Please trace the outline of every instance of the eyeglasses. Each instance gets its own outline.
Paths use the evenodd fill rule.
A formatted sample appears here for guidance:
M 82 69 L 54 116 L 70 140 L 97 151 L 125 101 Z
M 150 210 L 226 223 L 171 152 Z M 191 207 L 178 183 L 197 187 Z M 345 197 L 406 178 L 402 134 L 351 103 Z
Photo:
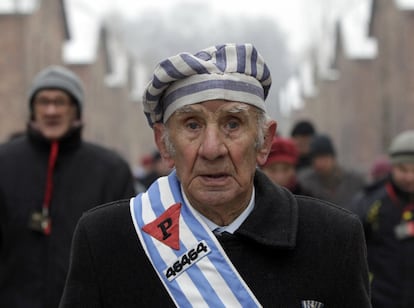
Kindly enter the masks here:
M 34 100 L 34 105 L 35 105 L 42 108 L 46 108 L 48 106 L 52 104 L 57 108 L 62 108 L 69 107 L 71 104 L 72 106 L 72 101 L 69 99 L 63 97 L 59 97 L 54 99 L 51 99 L 43 97 L 39 97 Z

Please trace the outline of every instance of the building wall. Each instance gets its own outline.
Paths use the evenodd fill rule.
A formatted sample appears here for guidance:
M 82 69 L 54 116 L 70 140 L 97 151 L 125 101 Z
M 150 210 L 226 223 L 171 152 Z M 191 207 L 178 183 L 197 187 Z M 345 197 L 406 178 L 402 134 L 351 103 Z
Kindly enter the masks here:
M 5 15 L 0 15 L 0 29 L 2 29 L 2 38 L 0 41 L 0 49 L 2 56 L 0 56 L 0 71 L 2 76 L 0 84 L 0 94 L 1 102 L 0 115 L 1 121 L 0 138 L 4 139 L 8 138 L 10 134 L 23 129 L 24 125 L 23 101 L 24 97 L 22 93 L 25 87 L 23 71 L 24 67 L 22 59 L 24 54 L 23 41 L 21 38 L 23 31 L 23 16 L 16 17 Z
M 24 131 L 28 120 L 28 107 L 27 94 L 32 80 L 36 73 L 48 65 L 55 64 L 64 65 L 62 55 L 62 48 L 67 37 L 63 4 L 63 0 L 42 0 L 37 10 L 31 14 L 0 14 L 0 29 L 2 29 L 2 38 L 0 42 L 0 70 L 2 77 L 0 88 L 1 105 L 0 112 L 0 142 L 6 141 L 13 133 Z M 83 136 L 88 140 L 108 147 L 115 150 L 123 156 L 131 165 L 135 164 L 140 156 L 152 151 L 155 147 L 152 136 L 152 131 L 148 126 L 139 103 L 130 101 L 130 83 L 116 87 L 109 87 L 105 83 L 105 78 L 110 70 L 108 66 L 110 56 L 105 45 L 105 37 L 103 33 L 99 39 L 98 48 L 95 61 L 76 65 L 65 65 L 77 73 L 84 82 L 85 94 L 85 100 L 83 113 L 84 125 Z
M 314 122 L 320 132 L 328 133 L 332 138 L 337 148 L 339 161 L 346 166 L 356 168 L 363 172 L 368 172 L 372 162 L 378 156 L 386 153 L 392 138 L 402 130 L 414 128 L 412 117 L 414 109 L 414 43 L 410 36 L 414 29 L 414 16 L 413 12 L 402 11 L 397 8 L 394 1 L 384 0 L 375 0 L 372 22 L 372 36 L 378 40 L 378 56 L 373 59 L 349 59 L 345 54 L 340 44 L 337 52 L 336 67 L 339 72 L 339 79 L 335 81 L 318 80 L 318 95 L 311 99 L 307 99 L 303 110 L 296 112 L 291 119 L 295 121 L 300 118 L 309 118 Z
M 104 36 L 101 36 L 96 59 L 93 63 L 73 65 L 69 65 L 69 68 L 79 75 L 85 85 L 85 101 L 83 113 L 84 127 L 83 134 L 86 140 L 98 143 L 114 150 L 120 154 L 133 166 L 137 161 L 140 156 L 152 151 L 154 144 L 152 141 L 152 131 L 147 124 L 142 111 L 141 111 L 137 102 L 132 102 L 130 98 L 130 85 L 126 84 L 115 87 L 108 87 L 105 83 L 105 78 L 108 74 L 110 69 L 107 64 L 108 62 Z
M 62 2 L 54 0 L 44 0 L 40 2 L 40 7 L 32 14 L 0 14 L 0 27 L 2 34 L 2 38 L 0 41 L 0 71 L 2 76 L 0 86 L 0 92 L 1 102 L 0 115 L 1 121 L 0 128 L 0 140 L 5 140 L 14 132 L 21 131 L 25 129 L 28 117 L 28 108 L 27 95 L 31 80 L 36 73 L 47 64 L 55 63 L 58 64 L 62 62 L 61 57 L 62 42 L 64 41 L 65 37 L 64 25 L 62 21 Z

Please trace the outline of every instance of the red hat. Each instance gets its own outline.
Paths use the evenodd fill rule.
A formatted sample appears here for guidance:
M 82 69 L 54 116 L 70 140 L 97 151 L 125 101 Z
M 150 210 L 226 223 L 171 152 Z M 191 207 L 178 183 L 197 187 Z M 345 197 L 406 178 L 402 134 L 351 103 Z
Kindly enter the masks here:
M 371 176 L 374 178 L 379 178 L 386 175 L 387 174 L 391 171 L 392 166 L 390 161 L 387 157 L 383 156 L 380 156 L 375 159 L 371 167 L 370 172 Z
M 140 163 L 143 166 L 150 166 L 154 161 L 153 155 L 151 154 L 147 154 L 145 155 L 141 158 Z
M 296 145 L 292 140 L 285 138 L 279 137 L 275 137 L 272 142 L 271 150 L 268 157 L 266 162 L 263 166 L 276 162 L 287 163 L 294 165 L 297 163 L 299 154 Z

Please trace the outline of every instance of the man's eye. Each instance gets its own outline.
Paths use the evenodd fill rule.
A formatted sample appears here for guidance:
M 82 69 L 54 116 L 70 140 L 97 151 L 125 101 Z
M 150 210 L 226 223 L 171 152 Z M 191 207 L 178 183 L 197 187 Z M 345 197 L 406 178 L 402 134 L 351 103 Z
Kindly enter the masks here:
M 201 126 L 196 122 L 190 122 L 186 125 L 189 129 L 193 130 L 197 129 Z
M 237 128 L 241 125 L 240 124 L 238 121 L 232 120 L 234 121 L 230 121 L 227 123 L 227 127 L 228 129 L 232 129 L 232 130 Z

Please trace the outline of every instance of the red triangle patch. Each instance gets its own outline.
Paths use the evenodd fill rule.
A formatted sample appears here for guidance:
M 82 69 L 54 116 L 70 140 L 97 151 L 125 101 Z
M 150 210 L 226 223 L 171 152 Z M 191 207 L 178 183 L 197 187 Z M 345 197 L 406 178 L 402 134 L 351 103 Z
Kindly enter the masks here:
M 176 250 L 179 250 L 179 220 L 181 207 L 181 203 L 176 203 L 168 208 L 162 215 L 158 217 L 153 221 L 149 223 L 142 227 L 142 230 L 166 245 Z

